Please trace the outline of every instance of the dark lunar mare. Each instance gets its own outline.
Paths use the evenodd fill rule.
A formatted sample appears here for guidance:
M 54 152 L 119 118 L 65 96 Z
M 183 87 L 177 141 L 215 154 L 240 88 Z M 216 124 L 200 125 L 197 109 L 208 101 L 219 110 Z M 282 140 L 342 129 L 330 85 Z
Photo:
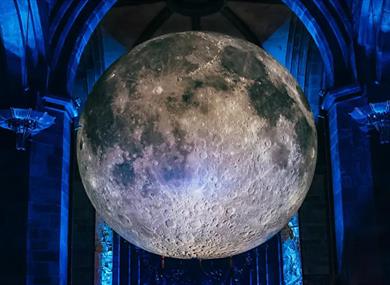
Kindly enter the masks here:
M 310 157 L 309 151 L 314 147 L 313 141 L 316 141 L 316 136 L 309 124 L 306 117 L 302 114 L 296 119 L 291 110 L 298 108 L 297 104 L 290 96 L 285 85 L 276 86 L 270 79 L 265 66 L 261 61 L 257 59 L 254 53 L 250 51 L 244 51 L 232 46 L 228 46 L 224 48 L 221 58 L 221 65 L 231 73 L 255 81 L 248 87 L 248 94 L 254 108 L 259 116 L 267 119 L 271 127 L 275 127 L 280 116 L 284 116 L 287 120 L 295 121 L 295 129 L 297 136 L 297 140 L 305 157 Z M 284 168 L 287 166 L 289 150 L 283 144 L 279 142 L 276 146 L 272 156 L 275 163 Z M 301 100 L 308 111 L 311 110 L 302 91 L 298 85 L 296 85 Z M 301 174 L 304 174 L 306 168 L 310 160 L 306 160 L 302 166 Z M 237 60 L 238 57 L 243 60 Z

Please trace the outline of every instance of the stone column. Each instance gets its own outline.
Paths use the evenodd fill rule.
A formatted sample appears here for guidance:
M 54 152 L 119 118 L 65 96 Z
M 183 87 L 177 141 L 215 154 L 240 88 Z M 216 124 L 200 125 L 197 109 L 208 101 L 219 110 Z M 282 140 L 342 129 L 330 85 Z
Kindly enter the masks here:
M 366 104 L 367 98 L 361 95 L 361 89 L 357 86 L 347 86 L 345 87 L 327 92 L 324 101 L 323 108 L 328 112 L 328 119 L 330 147 L 330 156 L 332 171 L 333 197 L 338 277 L 342 285 L 345 281 L 351 284 L 371 284 L 378 273 L 378 263 L 376 247 L 374 194 L 371 165 L 371 156 L 369 139 L 365 133 L 361 131 L 356 122 L 351 118 L 350 114 L 355 108 Z
M 30 163 L 29 191 L 27 233 L 27 284 L 42 284 L 67 285 L 68 243 L 69 180 L 71 139 L 71 121 L 76 112 L 71 103 L 65 100 L 53 97 L 43 97 L 43 110 L 56 118 L 55 124 L 43 132 L 32 138 L 31 148 Z

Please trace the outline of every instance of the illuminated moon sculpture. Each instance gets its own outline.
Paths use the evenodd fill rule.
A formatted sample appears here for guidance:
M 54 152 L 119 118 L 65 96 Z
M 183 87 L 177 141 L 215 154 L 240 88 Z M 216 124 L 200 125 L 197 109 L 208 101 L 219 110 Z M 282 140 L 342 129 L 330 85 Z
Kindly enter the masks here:
M 244 252 L 261 244 L 278 232 L 298 209 L 303 201 L 311 183 L 316 162 L 316 130 L 311 111 L 302 92 L 290 74 L 260 48 L 245 41 L 214 33 L 186 32 L 161 36 L 139 45 L 112 65 L 98 81 L 88 99 L 80 121 L 81 127 L 78 133 L 78 164 L 85 189 L 96 210 L 115 231 L 131 243 L 153 253 L 178 258 L 221 258 Z

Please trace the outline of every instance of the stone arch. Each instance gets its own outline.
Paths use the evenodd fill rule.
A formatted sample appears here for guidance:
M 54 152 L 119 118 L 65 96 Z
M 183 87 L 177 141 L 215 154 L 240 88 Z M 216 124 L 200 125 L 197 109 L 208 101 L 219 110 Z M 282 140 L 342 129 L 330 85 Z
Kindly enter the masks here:
M 316 0 L 307 1 L 293 0 L 282 0 L 301 21 L 311 35 L 319 50 L 324 63 L 329 82 L 332 87 L 344 85 L 355 81 L 356 77 L 356 72 L 352 41 L 352 29 L 346 9 L 342 7 L 338 1 L 332 0 L 328 1 Z
M 40 3 L 35 0 L 23 1 L 1 0 L 0 3 L 0 55 L 2 63 L 2 68 L 4 68 L 4 75 L 8 78 L 2 78 L 5 87 L 9 87 L 11 92 L 19 93 L 26 92 L 29 88 L 38 86 L 32 86 L 33 84 L 37 85 L 44 80 L 45 74 L 33 74 L 31 71 L 39 67 L 40 63 L 45 60 L 46 52 L 39 8 Z M 3 98 L 10 101 L 13 97 Z M 10 96 L 5 91 L 3 95 Z M 14 93 L 14 97 L 18 95 Z
M 77 69 L 83 50 L 96 27 L 117 0 L 94 1 L 90 0 L 69 0 L 55 5 L 52 12 L 52 20 L 50 28 L 51 67 L 51 76 L 49 82 L 50 91 L 56 94 L 66 96 L 70 94 Z M 326 71 L 330 87 L 335 87 L 353 83 L 356 79 L 356 72 L 352 41 L 352 33 L 348 15 L 347 8 L 340 5 L 340 1 L 332 0 L 327 1 L 317 0 L 282 0 L 302 22 L 313 38 L 319 50 L 326 67 Z M 68 93 L 63 95 L 64 89 Z

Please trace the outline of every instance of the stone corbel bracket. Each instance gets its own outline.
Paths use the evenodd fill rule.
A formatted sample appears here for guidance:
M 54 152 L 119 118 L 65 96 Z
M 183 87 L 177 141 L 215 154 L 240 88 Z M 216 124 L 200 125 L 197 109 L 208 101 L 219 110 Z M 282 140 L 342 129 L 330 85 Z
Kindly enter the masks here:
M 361 96 L 362 89 L 360 85 L 356 84 L 351 84 L 353 85 L 349 85 L 334 89 L 328 90 L 323 92 L 321 109 L 328 112 L 335 103 L 354 98 Z
M 46 109 L 57 111 L 61 111 L 65 113 L 72 119 L 77 118 L 79 114 L 79 109 L 77 105 L 73 100 L 52 96 L 43 96 L 42 98 L 42 102 Z

